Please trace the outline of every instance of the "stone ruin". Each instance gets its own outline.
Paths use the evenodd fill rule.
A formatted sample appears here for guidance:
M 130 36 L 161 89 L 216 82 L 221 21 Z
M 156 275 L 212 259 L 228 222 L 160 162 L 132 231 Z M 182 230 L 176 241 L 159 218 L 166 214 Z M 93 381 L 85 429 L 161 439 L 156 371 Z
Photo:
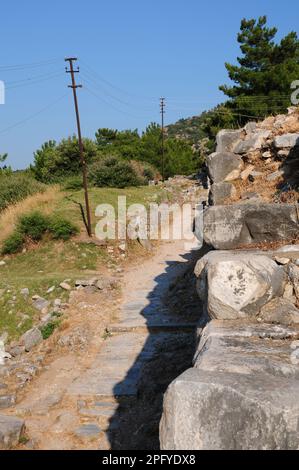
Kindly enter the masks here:
M 203 309 L 197 331 L 198 340 L 192 367 L 171 383 L 164 397 L 164 407 L 160 427 L 160 441 L 162 450 L 252 450 L 299 449 L 299 212 L 298 208 L 299 168 L 299 116 L 297 108 L 291 108 L 288 115 L 271 117 L 260 123 L 250 123 L 240 130 L 222 130 L 217 137 L 217 149 L 207 160 L 210 182 L 209 204 L 204 214 L 204 243 L 211 249 L 196 264 L 197 291 L 203 305 Z

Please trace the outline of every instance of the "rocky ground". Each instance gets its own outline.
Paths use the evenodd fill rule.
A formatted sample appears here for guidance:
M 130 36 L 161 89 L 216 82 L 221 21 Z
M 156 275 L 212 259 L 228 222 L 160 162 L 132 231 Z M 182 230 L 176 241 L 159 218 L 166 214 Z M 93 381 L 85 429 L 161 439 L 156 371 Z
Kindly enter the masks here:
M 210 198 L 212 204 L 218 204 L 245 203 L 249 201 L 293 203 L 298 203 L 299 169 L 298 157 L 299 147 L 299 113 L 298 108 L 289 108 L 289 115 L 280 115 L 268 118 L 264 121 L 257 123 L 249 123 L 242 129 L 234 131 L 221 131 L 218 136 L 216 153 L 211 154 L 208 158 L 209 171 L 212 184 Z
M 144 255 L 118 267 L 117 263 L 104 274 L 76 280 L 74 289 L 67 279 L 59 286 L 60 291 L 68 293 L 64 302 L 54 298 L 53 305 L 43 296 L 34 296 L 31 300 L 40 311 L 40 322 L 19 339 L 2 347 L 2 364 L 0 368 L 0 448 L 41 449 L 116 449 L 159 448 L 159 423 L 161 415 L 163 394 L 171 381 L 191 364 L 197 319 L 201 311 L 200 300 L 196 294 L 193 272 L 196 256 L 188 254 L 182 241 L 174 241 L 153 247 L 149 253 L 144 249 Z M 193 183 L 182 178 L 169 183 L 169 191 L 174 192 L 175 184 L 180 186 L 179 197 L 180 202 L 188 200 L 198 192 Z M 49 332 L 49 338 L 45 333 L 53 321 L 59 321 L 59 325 Z

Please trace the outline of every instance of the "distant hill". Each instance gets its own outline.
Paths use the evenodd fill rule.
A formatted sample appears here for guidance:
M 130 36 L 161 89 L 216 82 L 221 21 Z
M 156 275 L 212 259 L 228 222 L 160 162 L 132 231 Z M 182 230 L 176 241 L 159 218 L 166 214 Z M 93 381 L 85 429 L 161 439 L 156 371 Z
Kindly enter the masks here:
M 240 127 L 238 119 L 239 117 L 228 105 L 228 103 L 221 103 L 214 108 L 204 112 L 197 116 L 178 120 L 176 123 L 168 125 L 166 128 L 167 136 L 186 140 L 198 148 L 202 146 L 205 140 L 209 143 L 203 145 L 208 146 L 212 152 L 215 145 L 216 136 L 219 130 L 226 128 L 236 128 Z M 247 119 L 245 123 L 249 120 Z
M 205 112 L 200 115 L 178 120 L 178 121 L 173 124 L 168 125 L 165 130 L 169 137 L 181 139 L 190 141 L 193 144 L 197 144 L 200 140 L 206 136 L 206 135 L 201 126 L 204 124 L 205 120 L 209 113 Z

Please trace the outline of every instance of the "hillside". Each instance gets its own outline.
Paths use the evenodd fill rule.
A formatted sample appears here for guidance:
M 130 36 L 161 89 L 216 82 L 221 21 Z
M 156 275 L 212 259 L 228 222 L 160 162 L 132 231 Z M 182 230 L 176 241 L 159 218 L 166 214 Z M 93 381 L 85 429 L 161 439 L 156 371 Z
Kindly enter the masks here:
M 205 134 L 201 127 L 204 121 L 208 114 L 207 112 L 202 113 L 202 114 L 188 118 L 183 118 L 174 123 L 167 126 L 166 130 L 168 137 L 175 138 L 184 139 L 192 142 L 192 144 L 197 144 L 201 139 L 205 137 Z

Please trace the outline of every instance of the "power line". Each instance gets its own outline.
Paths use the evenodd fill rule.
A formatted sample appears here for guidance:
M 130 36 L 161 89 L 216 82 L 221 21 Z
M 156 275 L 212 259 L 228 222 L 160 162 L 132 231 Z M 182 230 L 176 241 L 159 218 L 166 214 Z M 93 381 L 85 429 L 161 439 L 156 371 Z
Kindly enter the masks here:
M 144 110 L 149 110 L 153 111 L 154 109 L 154 102 L 152 107 L 146 106 L 146 107 L 143 105 L 139 106 L 136 104 L 129 103 L 118 97 L 112 94 L 103 87 L 103 85 L 99 85 L 99 82 L 98 82 L 90 76 L 90 74 L 86 75 L 86 72 L 81 73 L 81 74 L 86 81 L 87 81 L 97 88 L 105 93 L 106 96 L 108 96 L 119 103 L 126 106 L 130 108 L 134 108 L 138 110 L 140 107 Z
M 143 99 L 147 101 L 156 102 L 157 97 L 147 97 L 139 95 L 134 94 L 123 89 L 111 83 L 111 82 L 104 78 L 91 68 L 84 60 L 81 61 L 89 71 L 101 81 L 117 91 L 118 91 L 123 94 L 125 94 L 134 98 L 139 98 Z
M 118 98 L 111 94 L 101 87 L 99 87 L 98 82 L 91 77 L 90 77 L 89 73 L 87 76 L 86 73 L 87 72 L 81 72 L 81 74 L 85 80 L 89 81 L 89 82 L 94 84 L 94 86 L 96 86 L 104 91 L 108 96 L 122 104 L 127 105 L 125 106 L 130 106 L 129 104 L 121 99 Z
M 6 133 L 7 132 L 14 128 L 23 124 L 39 115 L 47 110 L 52 107 L 64 98 L 67 94 L 66 92 L 65 94 L 61 96 L 56 100 L 52 102 L 46 106 L 35 113 L 20 121 L 19 121 L 12 125 L 4 129 L 0 130 L 0 134 Z
M 107 105 L 109 107 L 113 109 L 117 112 L 125 115 L 128 116 L 132 117 L 136 119 L 141 119 L 148 118 L 148 116 L 138 116 L 126 111 L 124 111 L 116 107 L 114 104 L 110 103 L 102 97 L 101 97 L 92 90 L 85 86 L 84 85 L 84 90 L 85 90 L 91 94 L 103 103 Z
M 34 68 L 44 67 L 45 66 L 52 65 L 52 64 L 60 62 L 62 60 L 59 58 L 55 58 L 57 59 L 54 59 L 26 64 L 20 64 L 4 66 L 0 66 L 0 70 L 1 72 L 6 71 L 16 71 Z
M 43 79 L 27 81 L 26 83 L 21 83 L 14 85 L 10 86 L 6 86 L 6 89 L 15 89 L 30 85 L 34 85 L 57 78 L 62 76 L 64 74 L 61 72 L 51 75 L 47 75 L 49 76 L 44 78 Z
M 5 80 L 5 82 L 6 86 L 15 85 L 21 83 L 27 82 L 28 81 L 41 79 L 49 77 L 51 74 L 62 73 L 60 68 L 49 72 L 37 75 L 26 77 L 22 79 L 10 81 Z

